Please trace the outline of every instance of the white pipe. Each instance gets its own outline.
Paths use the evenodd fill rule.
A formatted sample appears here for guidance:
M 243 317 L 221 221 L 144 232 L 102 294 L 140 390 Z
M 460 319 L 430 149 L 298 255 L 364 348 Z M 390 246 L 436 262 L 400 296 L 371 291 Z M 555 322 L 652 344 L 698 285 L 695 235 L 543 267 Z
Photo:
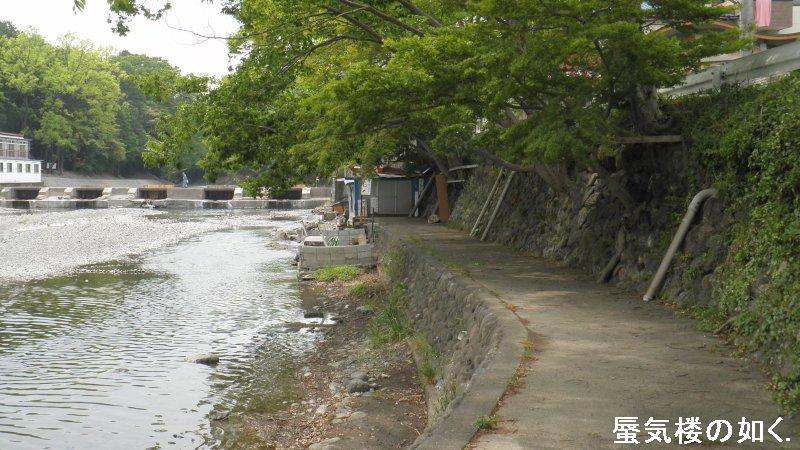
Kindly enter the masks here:
M 651 282 L 647 292 L 643 298 L 645 302 L 649 301 L 655 298 L 663 282 L 670 265 L 679 247 L 682 243 L 696 215 L 704 201 L 717 195 L 718 191 L 713 188 L 709 188 L 702 191 L 695 195 L 690 204 L 686 213 L 655 275 Z

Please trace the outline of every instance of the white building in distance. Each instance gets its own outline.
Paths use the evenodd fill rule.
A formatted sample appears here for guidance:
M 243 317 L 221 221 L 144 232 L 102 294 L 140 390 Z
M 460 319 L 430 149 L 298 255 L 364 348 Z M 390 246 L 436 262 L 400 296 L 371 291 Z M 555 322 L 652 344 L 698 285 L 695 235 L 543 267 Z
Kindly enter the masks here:
M 41 174 L 42 164 L 40 160 L 33 160 L 29 158 L 30 154 L 30 141 L 20 134 L 5 132 L 0 132 L 0 184 L 21 184 L 42 183 Z

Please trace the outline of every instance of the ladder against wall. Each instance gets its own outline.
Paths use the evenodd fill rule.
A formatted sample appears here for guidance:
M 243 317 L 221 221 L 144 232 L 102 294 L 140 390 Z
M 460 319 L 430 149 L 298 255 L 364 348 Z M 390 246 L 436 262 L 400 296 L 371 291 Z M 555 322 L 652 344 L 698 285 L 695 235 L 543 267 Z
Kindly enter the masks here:
M 500 209 L 507 194 L 516 172 L 501 169 L 488 196 L 487 197 L 471 231 L 470 235 L 475 236 L 482 231 L 481 237 L 481 241 L 486 240 L 487 236 Z M 486 213 L 491 209 L 491 214 L 486 217 Z M 502 189 L 499 188 L 502 184 Z

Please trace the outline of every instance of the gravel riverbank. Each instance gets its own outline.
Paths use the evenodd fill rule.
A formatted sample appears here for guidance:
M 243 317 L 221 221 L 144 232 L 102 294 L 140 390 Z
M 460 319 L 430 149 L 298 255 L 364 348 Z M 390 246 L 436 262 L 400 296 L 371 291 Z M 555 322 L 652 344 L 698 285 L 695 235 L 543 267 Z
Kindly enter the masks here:
M 0 281 L 23 281 L 67 273 L 80 266 L 112 260 L 153 250 L 199 234 L 241 227 L 252 227 L 297 228 L 297 223 L 289 218 L 299 220 L 310 215 L 310 211 L 296 211 L 251 213 L 217 212 L 213 213 L 195 212 L 175 213 L 141 209 L 115 209 L 48 212 L 21 212 L 17 210 L 0 209 Z
M 330 450 L 404 448 L 412 444 L 425 428 L 427 419 L 423 385 L 416 368 L 413 355 L 406 340 L 384 344 L 377 348 L 371 345 L 368 336 L 371 318 L 374 313 L 369 300 L 347 293 L 352 285 L 380 283 L 374 274 L 368 273 L 351 282 L 302 282 L 303 306 L 307 313 L 320 313 L 335 320 L 327 325 L 295 324 L 322 335 L 314 350 L 301 362 L 306 365 L 293 375 L 298 398 L 282 410 L 271 414 L 249 414 L 243 418 L 249 431 L 258 438 L 250 448 Z M 377 288 L 376 296 L 388 295 L 382 290 Z M 216 424 L 224 426 L 224 420 Z

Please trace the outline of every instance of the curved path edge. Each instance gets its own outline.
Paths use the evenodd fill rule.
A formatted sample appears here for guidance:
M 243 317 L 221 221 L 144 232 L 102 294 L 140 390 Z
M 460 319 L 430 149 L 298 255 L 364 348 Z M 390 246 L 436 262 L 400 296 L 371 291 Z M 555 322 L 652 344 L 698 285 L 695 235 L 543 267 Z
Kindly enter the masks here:
M 434 285 L 439 294 L 447 290 L 446 296 L 457 305 L 472 309 L 479 317 L 470 324 L 472 328 L 481 327 L 480 333 L 485 334 L 485 328 L 491 327 L 491 337 L 486 345 L 456 345 L 454 352 L 461 354 L 447 355 L 455 359 L 463 358 L 467 352 L 482 352 L 485 357 L 472 371 L 461 392 L 450 401 L 435 423 L 423 432 L 410 448 L 419 449 L 462 449 L 470 442 L 476 431 L 475 422 L 478 417 L 492 414 L 522 363 L 528 332 L 513 311 L 507 308 L 483 286 L 465 276 L 447 268 L 443 262 L 436 259 L 425 246 L 415 242 L 392 224 L 382 226 L 384 248 L 391 247 L 399 249 L 404 259 L 402 276 L 408 284 L 410 297 L 433 297 L 433 302 L 442 300 L 424 287 Z M 415 311 L 413 305 L 417 303 L 412 300 L 411 315 L 419 315 L 424 312 Z M 459 320 L 454 314 L 444 319 L 449 322 Z M 420 321 L 414 319 L 415 325 Z M 467 334 L 472 335 L 472 329 Z

